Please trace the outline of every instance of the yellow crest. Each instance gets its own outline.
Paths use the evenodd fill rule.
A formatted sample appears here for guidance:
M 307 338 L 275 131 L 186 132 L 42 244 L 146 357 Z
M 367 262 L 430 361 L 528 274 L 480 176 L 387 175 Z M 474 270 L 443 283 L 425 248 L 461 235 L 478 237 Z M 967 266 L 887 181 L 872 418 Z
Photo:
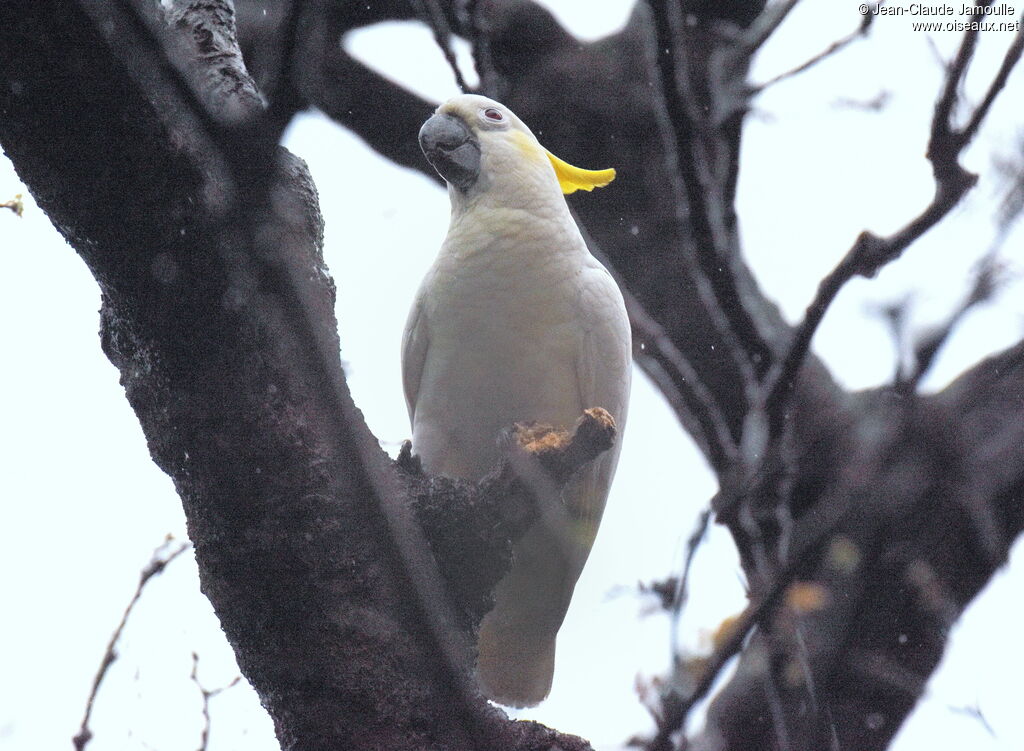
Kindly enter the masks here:
M 545 153 L 552 164 L 563 194 L 571 194 L 578 190 L 590 191 L 597 187 L 603 187 L 607 185 L 615 178 L 616 172 L 614 168 L 599 170 L 589 170 L 576 167 L 560 159 L 545 149 Z

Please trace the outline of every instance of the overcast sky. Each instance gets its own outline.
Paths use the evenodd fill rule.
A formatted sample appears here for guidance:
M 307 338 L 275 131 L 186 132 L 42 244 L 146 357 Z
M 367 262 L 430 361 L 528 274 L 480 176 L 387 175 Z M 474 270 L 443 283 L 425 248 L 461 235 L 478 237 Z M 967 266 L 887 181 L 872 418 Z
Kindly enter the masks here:
M 184 540 L 183 514 L 170 482 L 150 461 L 139 426 L 98 343 L 98 287 L 27 195 L 25 217 L 0 212 L 0 303 L 6 352 L 0 378 L 5 418 L 0 437 L 0 677 L 0 750 L 65 749 L 80 720 L 89 686 L 108 639 L 153 548 L 170 532 Z M 818 284 L 863 229 L 890 233 L 929 201 L 933 185 L 924 152 L 930 113 L 941 75 L 936 55 L 948 57 L 958 39 L 954 32 L 914 33 L 907 18 L 879 17 L 871 38 L 757 98 L 744 135 L 739 206 L 745 253 L 761 284 L 791 322 L 797 320 Z M 638 372 L 620 467 L 600 535 L 561 632 L 553 693 L 542 706 L 519 714 L 589 738 L 599 749 L 613 749 L 651 724 L 634 691 L 635 678 L 664 672 L 668 659 L 668 622 L 632 591 L 636 582 L 661 578 L 679 567 L 683 542 L 716 486 L 700 455 Z M 327 224 L 326 257 L 337 282 L 342 354 L 356 401 L 389 452 L 409 433 L 399 374 L 399 341 L 409 303 L 447 228 L 447 195 L 429 180 L 377 158 L 352 136 L 316 114 L 300 117 L 287 134 L 287 145 L 311 164 Z M 1022 74 L 1019 70 L 965 163 L 984 177 L 962 207 L 873 281 L 856 280 L 841 294 L 815 340 L 814 349 L 850 389 L 876 386 L 893 377 L 895 347 L 877 311 L 885 305 L 909 299 L 913 329 L 920 331 L 943 319 L 966 294 L 973 266 L 995 238 L 992 212 L 999 195 L 992 159 L 1012 157 L 1021 129 Z M 189 679 L 192 650 L 200 655 L 199 675 L 208 689 L 226 684 L 238 673 L 206 600 L 199 594 L 194 563 L 185 556 L 150 584 L 127 628 L 117 661 L 97 701 L 91 750 L 196 748 L 201 723 L 199 693 Z M 999 576 L 954 630 L 950 653 L 894 749 L 1024 749 L 1024 725 L 1019 716 L 1021 566 Z M 1012 280 L 997 300 L 972 311 L 939 359 L 926 387 L 938 389 L 977 359 L 1024 336 L 1024 256 L 1018 231 L 1001 251 Z M 358 34 L 348 44 L 353 53 L 438 101 L 458 92 L 427 31 L 414 24 L 390 24 Z M 697 559 L 691 606 L 680 631 L 687 648 L 700 649 L 721 619 L 744 606 L 741 573 L 727 534 L 717 529 Z M 757 60 L 753 78 L 762 81 L 795 66 L 859 24 L 856 3 L 804 0 Z M 213 702 L 212 750 L 276 748 L 271 726 L 251 690 L 241 684 Z M 585 39 L 595 39 L 624 23 L 631 4 L 621 0 L 548 2 L 565 25 Z M 970 95 L 990 77 L 1012 35 L 985 34 Z M 23 190 L 6 159 L 0 163 L 0 202 Z M 660 466 L 689 467 L 690 482 L 658 481 Z M 850 105 L 884 95 L 886 106 L 878 112 Z M 980 706 L 990 728 L 959 709 Z

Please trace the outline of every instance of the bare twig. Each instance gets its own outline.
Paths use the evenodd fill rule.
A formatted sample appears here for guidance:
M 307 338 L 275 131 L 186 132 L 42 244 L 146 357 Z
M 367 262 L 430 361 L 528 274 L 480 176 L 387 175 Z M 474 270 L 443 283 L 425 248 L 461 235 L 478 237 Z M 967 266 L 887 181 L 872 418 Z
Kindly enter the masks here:
M 742 36 L 740 40 L 740 45 L 748 56 L 757 51 L 773 34 L 800 0 L 779 0 L 766 8 L 750 26 Z
M 116 646 L 126 625 L 128 618 L 147 584 L 152 578 L 162 573 L 173 560 L 191 547 L 189 543 L 180 543 L 172 549 L 173 537 L 169 535 L 162 544 L 155 549 L 149 562 L 140 574 L 138 585 L 108 643 L 96 675 L 93 681 L 82 722 L 79 731 L 72 739 L 76 751 L 82 751 L 93 737 L 89 724 L 94 704 L 99 688 L 109 669 L 118 657 Z
M 671 656 L 674 662 L 680 653 L 678 642 L 678 627 L 683 611 L 688 600 L 688 589 L 690 573 L 695 556 L 698 549 L 706 537 L 711 518 L 711 509 L 705 509 L 701 513 L 693 530 L 687 541 L 686 553 L 682 572 L 677 581 L 671 602 L 671 619 L 670 642 Z
M 960 88 L 968 67 L 976 49 L 979 30 L 975 26 L 965 32 L 954 58 L 948 65 L 944 84 L 933 114 L 931 137 L 931 145 L 946 145 L 946 141 L 952 134 L 951 122 L 954 108 L 959 99 Z M 991 5 L 992 0 L 976 0 L 972 20 L 976 20 L 981 14 L 981 8 Z M 929 159 L 932 155 L 929 148 Z
M 759 93 L 775 84 L 804 72 L 817 64 L 840 51 L 856 40 L 867 35 L 875 17 L 874 13 L 867 13 L 862 16 L 860 24 L 854 31 L 834 42 L 821 52 L 797 66 L 787 71 L 782 72 L 762 83 L 753 87 L 753 93 Z
M 999 267 L 993 255 L 986 255 L 980 262 L 971 290 L 962 302 L 941 326 L 916 342 L 913 351 L 913 369 L 908 377 L 901 379 L 897 382 L 897 388 L 907 393 L 913 393 L 932 366 L 939 352 L 967 313 L 977 305 L 991 299 L 999 283 L 998 275 Z
M 764 672 L 762 681 L 765 697 L 769 708 L 776 741 L 776 747 L 782 751 L 787 751 L 791 748 L 789 738 L 789 732 L 786 720 L 786 714 L 778 687 L 776 674 L 777 670 L 776 666 L 770 665 Z
M 202 714 L 204 723 L 201 731 L 200 744 L 196 751 L 207 751 L 211 725 L 210 704 L 211 699 L 241 682 L 241 675 L 237 676 L 227 684 L 215 689 L 206 689 L 198 678 L 198 669 L 199 657 L 197 653 L 192 652 L 192 666 L 190 678 L 200 691 L 202 702 Z
M 705 384 L 696 370 L 660 324 L 646 309 L 643 303 L 630 292 L 625 281 L 618 277 L 612 264 L 608 262 L 595 238 L 588 233 L 582 222 L 577 221 L 588 247 L 609 267 L 609 271 L 616 279 L 622 292 L 633 334 L 634 359 L 655 382 L 679 419 L 718 472 L 725 471 L 738 457 L 738 449 L 725 416 L 714 395 Z
M 781 427 L 782 416 L 785 402 L 795 383 L 796 376 L 808 353 L 811 340 L 826 312 L 838 293 L 847 282 L 860 272 L 865 265 L 864 256 L 875 252 L 873 247 L 882 241 L 871 233 L 863 232 L 838 265 L 820 282 L 815 296 L 805 312 L 804 317 L 795 331 L 785 356 L 769 375 L 765 385 L 767 395 L 765 402 L 770 429 L 773 434 Z
M 439 5 L 437 0 L 418 0 L 418 5 L 424 21 L 432 31 L 436 43 L 452 71 L 460 91 L 464 93 L 469 92 L 470 88 L 464 78 L 451 45 L 451 29 Z
M 659 385 L 659 389 L 672 405 L 676 415 L 692 415 L 697 425 L 685 425 L 704 447 L 713 465 L 720 472 L 738 458 L 738 448 L 729 429 L 726 419 L 712 393 L 704 384 L 697 372 L 655 319 L 650 316 L 639 302 L 624 290 L 636 348 L 634 358 Z
M 993 249 L 1000 248 L 1013 227 L 1024 211 L 1024 142 L 1024 134 L 1019 134 L 1014 145 L 1017 153 L 1011 156 L 999 156 L 994 159 L 994 164 L 1002 179 L 1006 184 L 996 215 L 997 233 Z
M 965 715 L 978 721 L 993 739 L 998 737 L 994 729 L 989 722 L 978 704 L 977 703 L 972 706 L 956 706 L 950 705 L 948 709 L 952 712 Z
M 845 108 L 859 110 L 867 112 L 880 112 L 888 105 L 891 99 L 892 95 L 890 91 L 886 89 L 882 89 L 875 95 L 868 99 L 856 99 L 848 97 L 838 97 L 833 101 L 832 106 L 839 108 Z
M 794 636 L 797 647 L 797 656 L 804 683 L 806 685 L 812 714 L 817 714 L 822 710 L 825 715 L 829 729 L 830 747 L 829 751 L 842 751 L 832 711 L 828 703 L 828 697 L 819 697 L 811 663 L 810 657 L 803 631 L 803 624 L 799 622 L 800 615 L 795 625 Z
M 1021 18 L 1019 28 L 1006 54 L 982 101 L 975 110 L 967 123 L 960 133 L 960 138 L 965 145 L 971 141 L 995 100 L 1004 87 L 1011 72 L 1020 59 L 1024 48 L 1024 17 Z
M 516 423 L 514 427 L 514 436 L 519 446 L 537 459 L 549 477 L 558 485 L 564 485 L 583 466 L 595 460 L 598 456 L 612 447 L 616 438 L 617 429 L 614 417 L 601 407 L 592 407 L 584 410 L 571 432 L 558 430 L 546 425 Z
M 501 98 L 501 78 L 494 64 L 490 42 L 483 13 L 483 4 L 478 0 L 466 0 L 464 7 L 464 25 L 470 40 L 474 65 L 478 78 L 481 92 L 492 97 Z
M 702 663 L 701 669 L 695 680 L 689 682 L 685 694 L 680 692 L 678 685 L 671 685 L 662 699 L 662 714 L 656 734 L 648 745 L 648 751 L 670 751 L 672 735 L 681 728 L 693 707 L 706 696 L 729 661 L 740 652 L 748 636 L 775 608 L 799 569 L 806 563 L 806 556 L 832 534 L 849 509 L 849 502 L 827 504 L 821 514 L 801 518 L 797 523 L 799 528 L 794 532 L 791 555 L 766 581 L 765 585 L 754 594 L 746 607 L 729 624 L 712 652 Z

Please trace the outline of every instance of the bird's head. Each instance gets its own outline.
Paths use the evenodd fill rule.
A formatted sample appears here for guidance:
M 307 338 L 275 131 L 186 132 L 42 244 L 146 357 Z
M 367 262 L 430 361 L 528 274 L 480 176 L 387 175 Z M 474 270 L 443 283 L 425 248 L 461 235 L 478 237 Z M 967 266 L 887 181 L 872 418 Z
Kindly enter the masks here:
M 468 196 L 495 192 L 507 199 L 524 192 L 545 195 L 558 191 L 566 194 L 605 186 L 615 178 L 615 169 L 589 170 L 571 166 L 542 147 L 528 127 L 507 107 L 491 99 L 477 95 L 459 95 L 442 104 L 420 129 L 419 142 L 428 161 L 453 189 L 453 195 Z

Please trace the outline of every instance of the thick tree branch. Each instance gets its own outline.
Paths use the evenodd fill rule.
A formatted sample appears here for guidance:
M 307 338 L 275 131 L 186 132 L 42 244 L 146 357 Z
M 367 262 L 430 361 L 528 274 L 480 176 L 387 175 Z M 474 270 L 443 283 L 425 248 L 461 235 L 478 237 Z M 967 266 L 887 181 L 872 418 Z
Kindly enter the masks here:
M 436 181 L 439 177 L 422 156 L 416 136 L 422 123 L 433 113 L 436 105 L 397 85 L 351 57 L 340 47 L 338 27 L 330 15 L 316 17 L 316 22 L 307 24 L 301 48 L 306 63 L 296 69 L 295 86 L 309 103 L 357 134 L 374 150 L 398 164 L 421 172 Z
M 1024 345 L 1019 345 L 974 367 L 941 394 L 909 402 L 887 390 L 865 396 L 864 438 L 849 459 L 845 483 L 829 491 L 817 513 L 841 512 L 818 556 L 796 555 L 797 577 L 816 593 L 813 603 L 785 601 L 745 649 L 736 675 L 713 701 L 706 728 L 692 748 L 722 743 L 727 748 L 774 748 L 774 729 L 766 721 L 761 686 L 773 669 L 785 676 L 787 662 L 799 653 L 797 637 L 803 640 L 820 701 L 828 697 L 829 715 L 788 719 L 793 748 L 827 748 L 831 734 L 837 731 L 840 748 L 884 749 L 923 690 L 926 679 L 941 658 L 950 625 L 1006 559 L 1010 546 L 1024 528 L 1024 472 L 1019 457 L 1023 439 Z M 807 699 L 808 684 L 799 680 L 783 686 L 783 705 L 794 708 Z
M 718 134 L 702 114 L 703 106 L 695 90 L 694 73 L 687 59 L 688 50 L 683 48 L 684 26 L 681 10 L 668 0 L 654 0 L 649 3 L 655 30 L 655 61 L 660 77 L 660 92 L 665 102 L 665 115 L 661 120 L 669 143 L 666 150 L 676 158 L 676 169 L 670 170 L 678 193 L 676 200 L 690 209 L 689 221 L 694 231 L 695 262 L 692 268 L 708 314 L 714 321 L 743 378 L 748 399 L 752 398 L 758 380 L 773 358 L 735 285 L 731 260 L 740 254 L 734 243 L 737 235 L 730 231 L 723 213 L 724 205 L 731 200 L 724 194 L 724 177 L 716 168 L 720 153 L 729 147 L 718 141 Z

